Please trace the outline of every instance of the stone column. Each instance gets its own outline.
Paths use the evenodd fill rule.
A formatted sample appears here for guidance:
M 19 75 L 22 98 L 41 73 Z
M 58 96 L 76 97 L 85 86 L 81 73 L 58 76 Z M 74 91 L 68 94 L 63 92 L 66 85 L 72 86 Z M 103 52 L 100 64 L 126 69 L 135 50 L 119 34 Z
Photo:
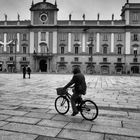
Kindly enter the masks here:
M 86 35 L 87 34 L 83 33 L 82 38 L 82 52 L 85 52 L 86 40 Z
M 41 39 L 41 32 L 38 32 L 38 53 L 41 53 L 40 43 Z
M 100 33 L 97 33 L 96 36 L 97 39 L 96 44 L 96 52 L 99 52 L 100 50 Z
M 130 50 L 131 42 L 131 36 L 130 32 L 126 32 L 125 41 L 125 54 L 130 54 Z
M 46 39 L 47 47 L 49 50 L 49 32 L 46 32 Z M 47 50 L 46 51 L 47 53 Z
M 71 40 L 71 33 L 68 33 L 68 52 L 71 52 L 71 43 L 72 45 Z
M 21 34 L 17 33 L 17 45 L 16 43 L 17 47 L 16 45 L 17 50 L 15 51 L 19 52 L 20 50 L 19 45 L 20 47 L 20 35 Z
M 30 53 L 33 53 L 34 51 L 34 32 L 30 32 Z
M 6 48 L 7 38 L 7 33 L 4 33 L 4 52 L 6 52 Z
M 57 53 L 57 31 L 54 31 L 53 34 L 53 51 L 52 51 L 54 54 Z
M 111 53 L 115 52 L 114 51 L 114 33 L 111 33 Z
M 125 17 L 126 25 L 129 25 L 129 19 L 130 21 L 129 16 L 129 10 L 126 10 L 125 13 Z

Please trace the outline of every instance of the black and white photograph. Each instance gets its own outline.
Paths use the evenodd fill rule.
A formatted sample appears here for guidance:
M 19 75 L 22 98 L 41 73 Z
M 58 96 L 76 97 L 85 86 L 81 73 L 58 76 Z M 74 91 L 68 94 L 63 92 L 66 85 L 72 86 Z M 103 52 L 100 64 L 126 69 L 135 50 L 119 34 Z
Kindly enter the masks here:
M 140 140 L 140 0 L 21 0 L 0 0 L 0 140 Z

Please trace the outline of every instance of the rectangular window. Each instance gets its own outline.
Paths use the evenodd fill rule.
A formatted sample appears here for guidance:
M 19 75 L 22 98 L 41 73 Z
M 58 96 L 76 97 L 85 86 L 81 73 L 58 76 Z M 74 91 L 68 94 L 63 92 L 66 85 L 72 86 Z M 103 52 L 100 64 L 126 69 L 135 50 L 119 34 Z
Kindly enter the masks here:
M 13 52 L 14 54 L 14 48 L 11 44 L 9 47 L 11 55 Z
M 78 54 L 78 47 L 75 47 L 75 54 Z
M 66 61 L 64 59 L 64 57 L 60 57 L 60 61 L 62 62 Z
M 137 55 L 137 50 L 134 50 L 134 55 Z
M 23 47 L 23 53 L 26 54 L 26 47 Z
M 107 58 L 103 58 L 103 62 L 107 62 Z
M 117 41 L 122 41 L 122 34 L 118 34 L 117 39 Z
M 118 47 L 118 54 L 121 54 L 121 47 Z
M 80 61 L 79 60 L 78 57 L 75 57 L 74 60 L 76 62 Z
M 46 41 L 46 32 L 41 32 L 41 41 Z
M 89 54 L 92 54 L 92 49 L 93 51 L 92 47 L 89 47 Z
M 139 18 L 138 15 L 138 13 L 136 12 L 134 13 L 133 14 L 133 20 L 132 18 L 133 22 L 137 22 Z
M 13 61 L 13 57 L 8 58 L 11 60 L 9 61 Z
M 27 60 L 26 57 L 23 57 L 23 61 L 26 61 Z
M 79 41 L 80 39 L 80 34 L 76 33 L 74 35 L 74 41 Z
M 91 56 L 90 58 L 89 56 L 88 61 L 91 62 L 92 60 Z
M 138 62 L 138 60 L 139 59 L 135 58 L 134 57 L 133 62 Z
M 61 47 L 61 54 L 64 54 L 64 47 Z
M 138 41 L 138 34 L 134 34 L 133 37 L 133 41 Z
M 122 60 L 123 59 L 119 58 L 118 57 L 117 62 L 121 62 Z
M 109 35 L 105 34 L 103 36 L 103 41 L 108 41 L 108 36 Z
M 23 41 L 26 41 L 27 39 L 27 34 L 24 33 L 23 36 Z
M 66 33 L 60 33 L 59 35 L 60 41 L 65 41 L 66 39 Z

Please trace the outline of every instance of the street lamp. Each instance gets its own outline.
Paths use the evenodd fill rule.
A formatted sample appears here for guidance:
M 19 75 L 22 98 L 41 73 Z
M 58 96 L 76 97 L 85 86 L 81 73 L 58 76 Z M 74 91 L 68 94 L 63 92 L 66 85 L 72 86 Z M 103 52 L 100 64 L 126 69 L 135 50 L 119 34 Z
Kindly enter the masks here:
M 90 53 L 91 56 L 89 57 L 91 58 L 90 63 L 91 61 L 90 66 L 91 74 L 93 74 L 93 37 L 90 37 L 89 42 L 90 40 L 90 45 L 91 49 L 89 53 Z
M 15 74 L 17 71 L 17 67 L 16 63 L 17 63 L 16 59 L 16 55 L 17 43 L 17 38 L 15 34 L 15 39 L 14 37 L 13 41 L 15 45 Z

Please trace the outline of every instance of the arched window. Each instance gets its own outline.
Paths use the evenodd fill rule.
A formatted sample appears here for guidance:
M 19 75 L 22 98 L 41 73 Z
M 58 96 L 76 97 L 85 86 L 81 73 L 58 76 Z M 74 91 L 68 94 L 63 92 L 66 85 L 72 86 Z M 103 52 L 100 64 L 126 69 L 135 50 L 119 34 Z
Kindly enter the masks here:
M 106 44 L 104 44 L 103 47 L 103 54 L 107 54 L 107 49 L 108 45 Z
M 74 43 L 74 47 L 75 51 L 74 49 L 76 55 L 77 54 L 79 53 L 79 47 L 80 45 L 76 43 L 75 45 Z
M 48 50 L 47 45 L 46 43 L 40 43 L 41 54 L 42 53 L 47 53 Z
M 93 50 L 93 49 L 90 45 L 89 50 L 89 54 L 92 54 Z
M 75 49 L 75 54 L 78 54 L 78 46 L 76 46 Z
M 121 47 L 118 47 L 118 54 L 119 54 L 123 53 L 120 51 L 122 50 Z
M 61 54 L 64 54 L 64 46 L 61 46 Z
M 117 47 L 116 50 L 117 48 L 116 53 L 118 54 L 122 54 L 122 49 L 123 45 L 121 44 L 119 44 L 115 47 Z

